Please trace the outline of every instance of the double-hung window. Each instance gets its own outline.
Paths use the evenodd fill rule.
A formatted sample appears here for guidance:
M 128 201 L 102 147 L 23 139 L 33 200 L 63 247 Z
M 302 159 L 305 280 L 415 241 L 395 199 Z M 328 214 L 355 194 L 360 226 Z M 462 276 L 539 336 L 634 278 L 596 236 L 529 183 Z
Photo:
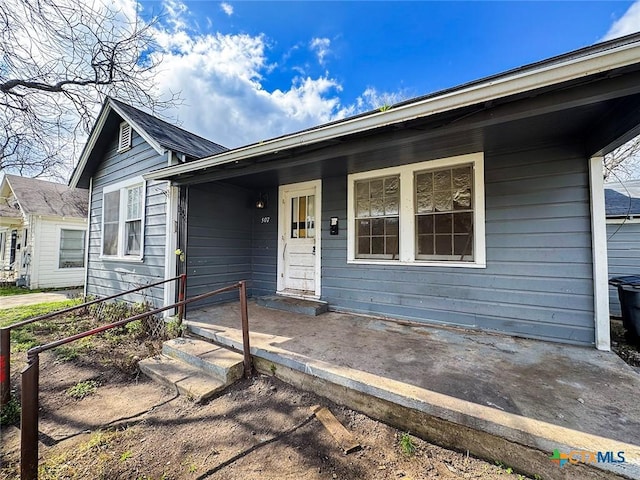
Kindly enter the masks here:
M 142 259 L 143 248 L 145 183 L 140 177 L 131 181 L 105 187 L 103 191 L 102 245 L 102 257 L 108 257 L 130 259 Z
M 60 269 L 67 268 L 80 268 L 84 267 L 85 249 L 85 230 L 67 229 L 61 229 L 60 232 L 59 267 Z
M 485 267 L 483 154 L 479 153 L 348 175 L 348 262 L 353 263 L 366 263 L 436 265 L 478 267 Z

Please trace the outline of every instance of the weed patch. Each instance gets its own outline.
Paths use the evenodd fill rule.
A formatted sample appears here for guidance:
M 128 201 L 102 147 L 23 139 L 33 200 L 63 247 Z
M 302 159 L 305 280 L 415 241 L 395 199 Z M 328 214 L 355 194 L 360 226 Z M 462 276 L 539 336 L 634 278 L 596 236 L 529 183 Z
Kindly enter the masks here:
M 12 425 L 17 424 L 20 420 L 21 408 L 19 400 L 15 395 L 11 395 L 9 401 L 0 411 L 0 425 Z
M 97 381 L 89 380 L 87 381 L 80 382 L 73 386 L 68 389 L 66 393 L 71 397 L 79 400 L 95 393 L 99 385 Z
M 406 456 L 411 456 L 415 453 L 416 449 L 411 436 L 409 433 L 402 433 L 399 444 L 401 452 Z

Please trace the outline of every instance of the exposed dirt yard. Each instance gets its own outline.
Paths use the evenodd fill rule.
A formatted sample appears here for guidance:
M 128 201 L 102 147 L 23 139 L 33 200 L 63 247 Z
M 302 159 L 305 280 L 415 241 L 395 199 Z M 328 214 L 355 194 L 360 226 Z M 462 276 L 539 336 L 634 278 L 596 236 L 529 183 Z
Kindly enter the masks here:
M 635 367 L 640 367 L 640 344 L 636 341 L 631 341 L 630 336 L 623 326 L 622 321 L 617 319 L 611 319 L 611 330 L 612 350 L 628 364 Z
M 508 467 L 489 463 L 435 446 L 315 395 L 295 389 L 273 377 L 260 375 L 241 381 L 204 405 L 197 405 L 139 374 L 136 360 L 157 351 L 161 342 L 141 338 L 134 329 L 119 335 L 104 335 L 41 356 L 40 385 L 40 479 L 274 479 L 490 479 L 527 478 L 512 473 Z M 330 434 L 309 409 L 315 405 L 326 406 L 353 435 L 363 448 L 346 456 Z M 15 427 L 3 428 L 3 462 L 0 479 L 18 478 L 19 430 Z M 19 352 L 13 358 L 14 384 L 25 355 Z M 52 336 L 44 329 L 38 339 Z

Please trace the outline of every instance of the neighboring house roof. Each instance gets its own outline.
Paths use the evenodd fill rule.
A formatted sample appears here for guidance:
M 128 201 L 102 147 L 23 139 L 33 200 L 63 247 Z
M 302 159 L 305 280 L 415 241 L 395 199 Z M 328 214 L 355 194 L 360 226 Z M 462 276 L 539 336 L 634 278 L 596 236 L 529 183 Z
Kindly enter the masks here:
M 26 215 L 32 214 L 50 216 L 81 218 L 87 218 L 89 196 L 87 189 L 72 188 L 63 184 L 12 175 L 5 175 L 5 179 L 14 195 L 22 212 Z
M 606 71 L 614 70 L 637 64 L 640 57 L 640 33 L 604 42 L 452 88 L 399 103 L 388 108 L 376 110 L 279 137 L 224 152 L 189 163 L 166 167 L 144 175 L 148 179 L 175 179 L 182 175 L 221 165 L 247 161 L 259 157 L 280 154 L 284 152 L 309 146 L 319 147 L 329 145 L 337 140 L 383 128 L 402 127 L 405 123 L 476 105 L 489 105 L 506 97 L 524 96 L 534 91 L 554 88 L 571 81 L 579 83 L 589 76 L 600 75 Z
M 20 212 L 19 207 L 14 207 L 11 205 L 3 203 L 6 200 L 0 200 L 0 218 L 21 218 L 22 216 Z
M 636 180 L 631 180 L 623 182 L 607 183 L 604 185 L 605 189 L 605 202 L 606 216 L 610 218 L 621 217 L 627 217 L 640 216 L 640 179 Z
M 199 158 L 216 154 L 228 150 L 227 148 L 169 123 L 145 112 L 122 102 L 116 99 L 111 98 L 110 101 L 120 109 L 126 116 L 126 120 L 130 123 L 140 127 L 162 147 L 194 158 Z
M 108 97 L 104 103 L 69 182 L 71 186 L 87 187 L 93 171 L 101 159 L 101 154 L 107 146 L 108 142 L 115 138 L 119 124 L 124 120 L 159 154 L 163 155 L 168 151 L 178 154 L 186 161 L 213 155 L 227 151 L 227 148 L 169 123 L 141 110 L 116 99 Z

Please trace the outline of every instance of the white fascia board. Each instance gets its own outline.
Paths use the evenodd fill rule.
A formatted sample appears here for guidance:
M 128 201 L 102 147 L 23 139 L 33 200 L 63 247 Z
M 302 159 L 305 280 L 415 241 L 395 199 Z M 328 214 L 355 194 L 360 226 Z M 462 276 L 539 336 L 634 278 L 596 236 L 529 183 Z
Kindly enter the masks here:
M 308 145 L 397 123 L 428 116 L 504 97 L 537 89 L 637 63 L 640 56 L 640 43 L 636 42 L 612 49 L 598 52 L 561 62 L 544 65 L 534 69 L 517 72 L 504 77 L 491 79 L 483 83 L 452 91 L 406 105 L 398 106 L 383 112 L 376 112 L 364 117 L 360 117 L 248 146 L 185 164 L 154 171 L 145 175 L 145 179 L 164 179 L 168 177 L 266 154 L 273 153 L 299 146 Z
M 74 172 L 74 174 L 69 183 L 70 187 L 75 188 L 79 181 L 80 177 L 86 166 L 87 161 L 96 144 L 97 140 L 101 134 L 109 114 L 111 110 L 115 111 L 122 119 L 129 123 L 144 140 L 151 145 L 153 149 L 157 151 L 161 156 L 166 151 L 138 125 L 116 105 L 108 99 L 98 118 L 79 160 L 78 165 Z

